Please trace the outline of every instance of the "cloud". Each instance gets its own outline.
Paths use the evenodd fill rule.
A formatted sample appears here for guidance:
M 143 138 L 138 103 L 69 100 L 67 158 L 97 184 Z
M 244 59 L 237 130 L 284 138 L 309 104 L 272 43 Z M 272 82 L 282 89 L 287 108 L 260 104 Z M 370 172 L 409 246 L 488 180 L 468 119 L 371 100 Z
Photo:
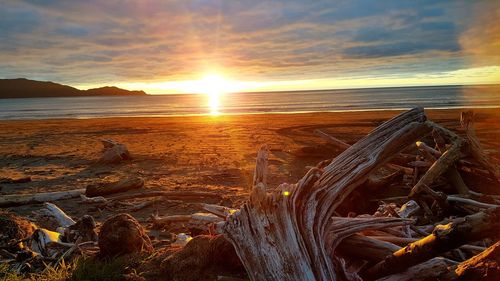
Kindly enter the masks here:
M 53 80 L 70 84 L 162 81 L 196 79 L 205 72 L 217 69 L 237 79 L 248 80 L 314 79 L 350 76 L 368 77 L 422 73 L 434 71 L 451 71 L 464 68 L 474 57 L 491 56 L 496 41 L 490 42 L 498 25 L 494 23 L 494 13 L 490 21 L 469 18 L 464 16 L 472 9 L 478 13 L 497 11 L 500 4 L 492 3 L 488 5 L 469 1 L 334 1 L 210 1 L 206 0 L 184 1 L 9 1 L 1 0 L 3 5 L 0 11 L 0 77 L 24 77 Z M 474 42 L 482 42 L 484 47 L 474 47 Z

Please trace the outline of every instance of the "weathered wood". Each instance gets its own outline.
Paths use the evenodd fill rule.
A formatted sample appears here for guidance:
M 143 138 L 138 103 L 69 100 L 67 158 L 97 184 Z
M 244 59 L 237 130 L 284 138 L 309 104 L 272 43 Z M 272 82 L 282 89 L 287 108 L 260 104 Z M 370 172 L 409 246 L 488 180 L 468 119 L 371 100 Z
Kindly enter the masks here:
M 469 149 L 472 155 L 481 165 L 485 167 L 494 178 L 498 181 L 500 181 L 500 170 L 498 166 L 494 164 L 491 160 L 484 152 L 475 131 L 474 126 L 474 115 L 473 111 L 467 111 L 461 113 L 461 119 L 460 119 L 462 127 L 466 133 L 469 145 Z
M 475 241 L 491 235 L 496 235 L 500 229 L 500 209 L 496 208 L 487 210 L 472 215 L 455 219 L 451 222 L 445 225 L 440 225 L 436 226 L 432 234 L 408 245 L 374 266 L 367 271 L 365 275 L 370 280 L 376 279 L 389 274 L 400 272 L 411 266 L 422 262 L 472 241 Z
M 440 280 L 480 280 L 487 281 L 489 280 L 494 281 L 498 280 L 500 273 L 500 242 L 497 241 L 496 243 L 477 255 L 455 266 L 447 272 L 439 277 Z
M 202 200 L 207 199 L 220 200 L 223 198 L 220 194 L 216 194 L 212 192 L 194 191 L 151 191 L 147 192 L 143 192 L 130 194 L 126 194 L 110 197 L 106 199 L 116 201 L 121 201 L 131 199 L 143 198 L 154 197 L 163 197 L 169 200 Z
M 383 278 L 377 279 L 377 281 L 419 281 L 442 280 L 449 280 L 447 279 L 440 279 L 439 277 L 449 271 L 449 267 L 454 265 L 456 263 L 446 258 L 436 257 L 425 262 L 411 267 L 407 269 L 403 272 L 387 276 Z
M 444 173 L 460 158 L 461 154 L 461 150 L 464 142 L 461 138 L 454 133 L 450 131 L 445 129 L 440 126 L 429 121 L 426 121 L 426 124 L 436 130 L 445 134 L 450 138 L 452 142 L 452 146 L 448 150 L 443 153 L 441 157 L 437 159 L 429 169 L 420 179 L 411 190 L 409 197 L 414 199 L 423 190 L 424 186 L 429 186 L 440 176 Z
M 53 216 L 62 228 L 66 228 L 70 226 L 75 224 L 76 222 L 63 211 L 56 205 L 51 203 L 44 203 L 45 208 L 48 212 L 50 214 Z
M 153 216 L 151 217 L 153 224 L 158 226 L 162 225 L 166 225 L 174 223 L 187 223 L 198 226 L 203 227 L 210 223 L 214 223 L 223 221 L 223 218 L 210 213 L 195 213 L 190 215 L 173 215 L 161 217 L 157 216 Z
M 53 192 L 30 194 L 22 194 L 2 195 L 0 198 L 0 207 L 6 207 L 11 206 L 32 204 L 48 202 L 79 197 L 80 195 L 85 193 L 85 189 L 77 189 L 75 190 L 61 191 L 57 192 Z
M 91 197 L 108 195 L 116 193 L 124 192 L 129 190 L 141 188 L 144 186 L 144 180 L 139 177 L 133 177 L 131 178 L 127 178 L 116 182 L 112 182 L 98 185 L 89 185 L 86 189 L 86 196 Z
M 248 203 L 244 204 L 242 208 L 229 217 L 224 227 L 224 233 L 234 246 L 251 280 L 334 280 L 346 278 L 341 262 L 332 253 L 336 243 L 352 233 L 344 230 L 338 231 L 330 226 L 336 224 L 332 217 L 335 210 L 348 194 L 366 180 L 369 174 L 377 169 L 395 155 L 430 131 L 430 127 L 425 125 L 425 116 L 422 109 L 418 108 L 404 113 L 386 122 L 362 139 L 339 155 L 323 170 L 313 168 L 295 185 L 283 184 L 271 193 L 267 195 L 265 183 L 258 183 L 253 189 Z M 372 224 L 368 223 L 363 227 L 370 228 Z
M 350 147 L 351 145 L 324 132 L 318 129 L 316 129 L 315 128 L 314 133 L 327 141 L 332 144 L 340 148 L 340 149 L 344 149 L 344 150 Z
M 389 242 L 382 241 L 358 234 L 355 234 L 346 238 L 339 244 L 338 249 L 339 250 L 351 256 L 369 260 L 372 261 L 377 262 L 383 259 L 387 256 L 400 249 L 401 247 Z

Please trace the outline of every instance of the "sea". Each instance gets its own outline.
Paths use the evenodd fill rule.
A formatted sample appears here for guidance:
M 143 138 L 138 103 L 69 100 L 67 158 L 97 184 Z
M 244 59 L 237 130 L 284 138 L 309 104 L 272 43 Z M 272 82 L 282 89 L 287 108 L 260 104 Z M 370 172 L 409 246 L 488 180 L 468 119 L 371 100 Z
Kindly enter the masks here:
M 0 120 L 71 118 L 137 117 L 151 117 L 197 115 L 251 114 L 272 113 L 330 112 L 349 111 L 396 110 L 413 108 L 418 106 L 428 108 L 500 108 L 500 85 L 476 85 L 474 86 L 441 86 L 349 89 L 339 90 L 294 91 L 272 92 L 237 93 L 222 94 L 217 97 L 200 94 L 177 94 L 134 96 L 77 97 L 0 99 Z

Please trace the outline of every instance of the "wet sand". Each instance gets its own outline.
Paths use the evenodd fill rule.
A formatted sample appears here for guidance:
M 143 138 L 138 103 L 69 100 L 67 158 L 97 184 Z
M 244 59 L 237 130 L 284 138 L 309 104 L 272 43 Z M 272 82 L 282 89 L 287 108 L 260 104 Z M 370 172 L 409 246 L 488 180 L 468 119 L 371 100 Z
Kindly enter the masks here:
M 103 181 L 111 181 L 130 176 L 138 175 L 145 179 L 145 190 L 189 190 L 208 191 L 224 195 L 228 198 L 226 204 L 236 207 L 246 199 L 251 182 L 256 152 L 261 145 L 268 144 L 271 150 L 269 179 L 270 187 L 285 182 L 294 183 L 307 171 L 308 167 L 342 152 L 313 133 L 314 129 L 320 129 L 349 143 L 354 143 L 384 121 L 396 115 L 398 111 L 244 115 L 238 116 L 221 116 L 79 119 L 20 121 L 0 121 L 0 177 L 17 178 L 28 176 L 33 180 L 27 183 L 0 184 L 0 195 L 68 190 L 81 188 Z M 476 124 L 477 133 L 485 149 L 498 163 L 500 158 L 500 109 L 477 109 Z M 111 139 L 127 145 L 134 159 L 114 165 L 99 165 L 94 162 L 100 157 L 101 139 Z M 161 215 L 186 214 L 201 210 L 197 204 L 186 202 L 181 204 L 169 202 L 160 202 L 131 214 L 144 223 L 152 213 Z M 84 214 L 91 214 L 99 221 L 120 210 L 100 210 L 94 206 L 79 203 L 80 199 L 69 199 L 56 202 L 62 209 L 76 218 Z M 427 112 L 429 119 L 455 130 L 459 127 L 459 110 L 433 110 Z M 26 216 L 41 205 L 30 205 L 8 208 Z

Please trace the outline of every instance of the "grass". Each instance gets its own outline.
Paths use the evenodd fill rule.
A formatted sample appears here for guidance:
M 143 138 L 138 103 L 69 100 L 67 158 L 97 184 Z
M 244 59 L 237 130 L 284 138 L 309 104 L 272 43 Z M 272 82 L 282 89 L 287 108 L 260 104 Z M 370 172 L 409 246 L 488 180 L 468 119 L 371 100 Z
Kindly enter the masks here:
M 123 274 L 132 270 L 128 270 L 139 262 L 139 257 L 135 256 L 124 256 L 109 260 L 102 260 L 92 257 L 84 258 L 80 258 L 68 265 L 62 264 L 57 268 L 51 267 L 47 267 L 44 272 L 30 274 L 26 276 L 17 274 L 8 270 L 8 266 L 4 264 L 0 264 L 0 281 L 19 281 L 23 280 L 30 281 L 61 281 L 65 280 L 76 281 L 87 281 L 108 280 L 112 281 L 117 280 L 123 280 Z

